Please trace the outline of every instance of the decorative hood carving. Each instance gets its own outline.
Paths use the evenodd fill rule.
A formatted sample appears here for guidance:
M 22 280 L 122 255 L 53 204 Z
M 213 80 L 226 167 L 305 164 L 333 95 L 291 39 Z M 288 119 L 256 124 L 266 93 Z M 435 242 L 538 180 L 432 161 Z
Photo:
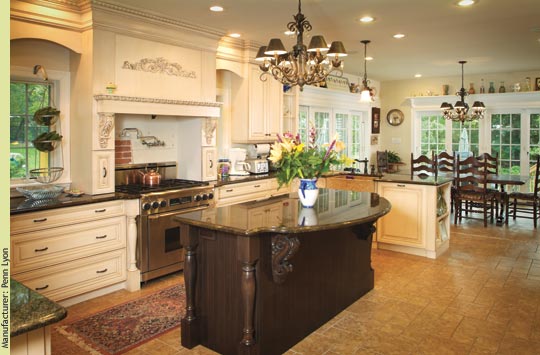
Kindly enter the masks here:
M 97 113 L 104 113 L 139 114 L 178 116 L 213 117 L 220 117 L 220 107 L 223 103 L 217 102 L 194 101 L 153 98 L 126 96 L 100 94 L 93 96 L 97 103 Z

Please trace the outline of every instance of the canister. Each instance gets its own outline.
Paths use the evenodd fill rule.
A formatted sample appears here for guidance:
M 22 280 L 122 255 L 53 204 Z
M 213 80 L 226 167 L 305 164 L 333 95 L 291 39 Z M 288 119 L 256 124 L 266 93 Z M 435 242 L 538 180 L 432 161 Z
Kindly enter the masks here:
M 219 159 L 218 161 L 217 170 L 217 174 L 219 179 L 222 179 L 228 177 L 230 172 L 231 164 L 229 159 Z

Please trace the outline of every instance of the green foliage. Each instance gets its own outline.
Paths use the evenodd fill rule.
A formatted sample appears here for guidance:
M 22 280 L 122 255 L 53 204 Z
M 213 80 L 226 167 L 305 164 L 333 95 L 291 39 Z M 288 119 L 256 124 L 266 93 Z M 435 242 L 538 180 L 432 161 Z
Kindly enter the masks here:
M 392 151 L 387 151 L 388 157 L 388 163 L 398 163 L 402 162 L 401 158 L 399 156 L 396 152 Z

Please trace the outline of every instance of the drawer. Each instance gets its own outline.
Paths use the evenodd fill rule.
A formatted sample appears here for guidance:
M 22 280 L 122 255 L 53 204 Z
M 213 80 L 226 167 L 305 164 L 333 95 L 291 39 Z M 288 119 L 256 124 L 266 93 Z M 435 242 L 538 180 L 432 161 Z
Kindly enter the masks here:
M 235 197 L 245 195 L 249 195 L 246 197 L 254 197 L 249 199 L 252 200 L 262 196 L 265 196 L 270 188 L 270 181 L 267 179 L 259 181 L 246 183 L 233 184 L 222 186 L 218 189 L 219 199 L 226 198 Z
M 10 222 L 11 234 L 41 230 L 54 227 L 89 221 L 117 216 L 124 215 L 124 204 L 122 200 L 118 200 L 99 203 L 70 207 L 61 208 L 43 211 L 29 213 L 11 216 Z
M 90 222 L 80 223 L 73 225 L 14 235 L 11 238 L 12 263 L 11 268 L 12 273 L 17 273 L 73 260 L 104 252 L 126 247 L 126 218 L 122 216 Z
M 126 280 L 127 267 L 126 266 L 126 250 L 122 249 L 85 258 L 74 261 L 37 270 L 18 274 L 13 276 L 19 281 L 28 287 L 55 301 L 59 301 Z

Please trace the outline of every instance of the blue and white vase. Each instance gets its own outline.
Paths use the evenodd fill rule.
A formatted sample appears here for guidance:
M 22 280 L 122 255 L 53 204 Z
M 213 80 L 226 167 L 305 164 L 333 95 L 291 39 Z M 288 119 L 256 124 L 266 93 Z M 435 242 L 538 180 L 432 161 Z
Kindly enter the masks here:
M 298 193 L 299 198 L 301 203 L 303 207 L 307 208 L 311 208 L 315 205 L 319 192 L 318 188 L 316 185 L 317 179 L 316 178 L 312 179 L 300 179 L 300 183 Z
M 314 226 L 318 224 L 318 217 L 316 209 L 312 208 L 301 208 L 299 212 L 298 223 L 299 226 Z

